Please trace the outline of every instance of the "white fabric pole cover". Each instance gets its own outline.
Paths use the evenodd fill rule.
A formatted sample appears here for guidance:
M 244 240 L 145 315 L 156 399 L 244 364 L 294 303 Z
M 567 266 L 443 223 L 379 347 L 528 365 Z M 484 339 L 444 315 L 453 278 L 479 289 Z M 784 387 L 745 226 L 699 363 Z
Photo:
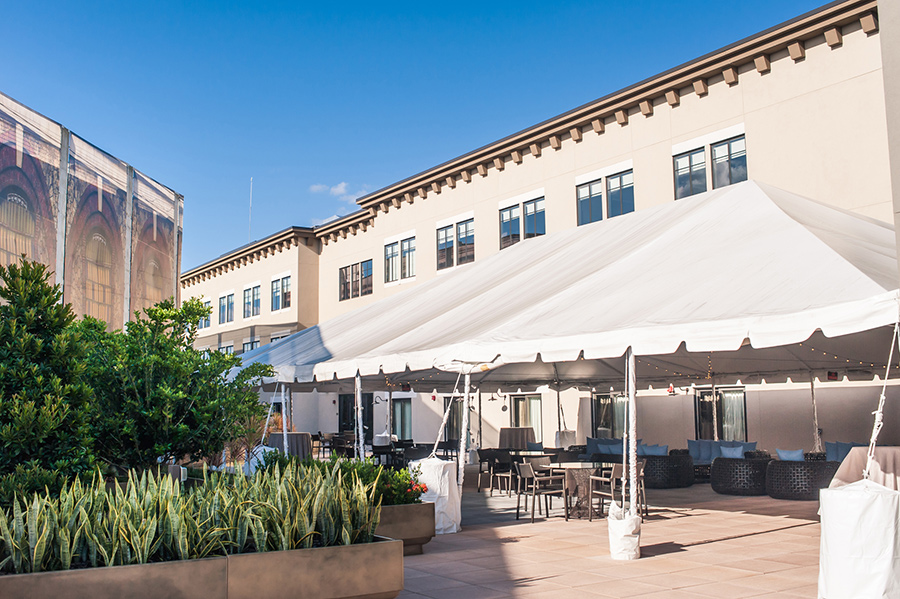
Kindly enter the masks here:
M 464 379 L 465 390 L 463 397 L 462 419 L 459 443 L 458 460 L 458 484 L 460 497 L 462 496 L 463 490 L 466 457 L 466 447 L 468 438 L 469 418 L 469 409 L 470 387 L 471 382 L 470 373 L 466 372 Z
M 356 424 L 356 442 L 355 444 L 356 456 L 359 460 L 365 457 L 364 450 L 363 421 L 361 378 L 360 374 L 357 372 L 355 376 L 355 402 Z
M 820 490 L 821 541 L 818 592 L 819 599 L 879 598 L 900 597 L 900 493 L 868 480 L 862 480 L 842 487 Z
M 458 532 L 461 528 L 461 498 L 457 482 L 456 469 L 457 463 L 452 461 L 445 461 L 435 457 L 430 457 L 410 463 L 410 468 L 420 468 L 419 482 L 425 484 L 428 490 L 422 496 L 423 501 L 433 502 L 435 506 L 435 534 L 449 534 Z

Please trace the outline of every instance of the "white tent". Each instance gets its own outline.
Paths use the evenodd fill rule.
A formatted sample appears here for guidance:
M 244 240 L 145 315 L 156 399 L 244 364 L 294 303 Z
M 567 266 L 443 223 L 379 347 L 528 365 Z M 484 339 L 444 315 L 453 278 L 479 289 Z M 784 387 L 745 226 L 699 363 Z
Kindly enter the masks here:
M 590 385 L 625 379 L 623 355 L 630 346 L 637 357 L 636 373 L 639 384 L 739 379 L 746 383 L 763 378 L 770 382 L 833 372 L 853 378 L 870 378 L 882 370 L 898 310 L 897 263 L 893 226 L 825 205 L 767 185 L 750 181 L 619 217 L 524 241 L 492 256 L 244 355 L 244 364 L 259 361 L 274 365 L 277 381 L 307 383 L 322 389 L 336 381 L 349 381 L 359 372 L 365 382 L 429 377 L 429 387 L 453 383 L 464 364 L 473 369 L 472 384 L 506 386 L 549 383 Z

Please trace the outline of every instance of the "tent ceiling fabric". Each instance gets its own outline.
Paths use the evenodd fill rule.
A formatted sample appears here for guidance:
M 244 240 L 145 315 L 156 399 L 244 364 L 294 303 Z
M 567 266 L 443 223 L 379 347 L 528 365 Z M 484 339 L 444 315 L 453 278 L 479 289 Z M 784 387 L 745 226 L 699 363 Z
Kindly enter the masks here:
M 775 380 L 838 369 L 854 378 L 869 377 L 885 364 L 892 325 L 898 318 L 897 263 L 894 230 L 891 225 L 819 203 L 764 184 L 749 181 L 649 209 L 528 240 L 474 263 L 246 354 L 245 363 L 260 361 L 274 365 L 279 380 L 319 383 L 353 378 L 357 371 L 369 379 L 454 381 L 456 376 L 438 368 L 451 363 L 474 365 L 473 382 L 510 384 L 556 381 L 555 362 L 560 380 L 572 383 L 623 381 L 625 349 L 634 348 L 639 382 L 693 381 L 708 377 Z

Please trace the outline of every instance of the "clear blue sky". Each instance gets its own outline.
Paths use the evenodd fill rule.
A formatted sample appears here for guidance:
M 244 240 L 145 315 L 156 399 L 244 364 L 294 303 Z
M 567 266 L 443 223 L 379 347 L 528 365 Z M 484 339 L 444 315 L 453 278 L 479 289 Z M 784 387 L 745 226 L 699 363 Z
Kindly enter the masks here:
M 4 55 L 0 65 L 0 89 L 185 196 L 185 223 L 182 267 L 184 271 L 247 242 L 249 181 L 253 177 L 253 239 L 260 238 L 291 225 L 312 225 L 355 210 L 354 198 L 813 9 L 823 1 L 567 2 L 339 3 L 192 1 L 110 2 L 37 1 L 4 4 Z

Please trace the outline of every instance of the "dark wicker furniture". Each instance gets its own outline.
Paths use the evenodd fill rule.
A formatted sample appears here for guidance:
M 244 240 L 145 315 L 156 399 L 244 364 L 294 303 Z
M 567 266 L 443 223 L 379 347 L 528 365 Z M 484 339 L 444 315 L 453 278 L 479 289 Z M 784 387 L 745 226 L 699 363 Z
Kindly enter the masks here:
M 644 463 L 643 473 L 644 483 L 647 488 L 659 489 L 670 488 L 681 488 L 693 485 L 695 480 L 694 466 L 692 458 L 688 453 L 672 454 L 664 456 L 641 456 Z
M 710 470 L 710 481 L 713 491 L 721 494 L 746 496 L 766 495 L 766 473 L 769 459 L 723 458 L 718 456 L 712 463 Z
M 766 492 L 771 498 L 790 500 L 817 500 L 819 496 L 819 490 L 828 487 L 841 462 L 816 460 L 804 461 L 784 461 L 778 460 L 769 462 L 766 477 Z

